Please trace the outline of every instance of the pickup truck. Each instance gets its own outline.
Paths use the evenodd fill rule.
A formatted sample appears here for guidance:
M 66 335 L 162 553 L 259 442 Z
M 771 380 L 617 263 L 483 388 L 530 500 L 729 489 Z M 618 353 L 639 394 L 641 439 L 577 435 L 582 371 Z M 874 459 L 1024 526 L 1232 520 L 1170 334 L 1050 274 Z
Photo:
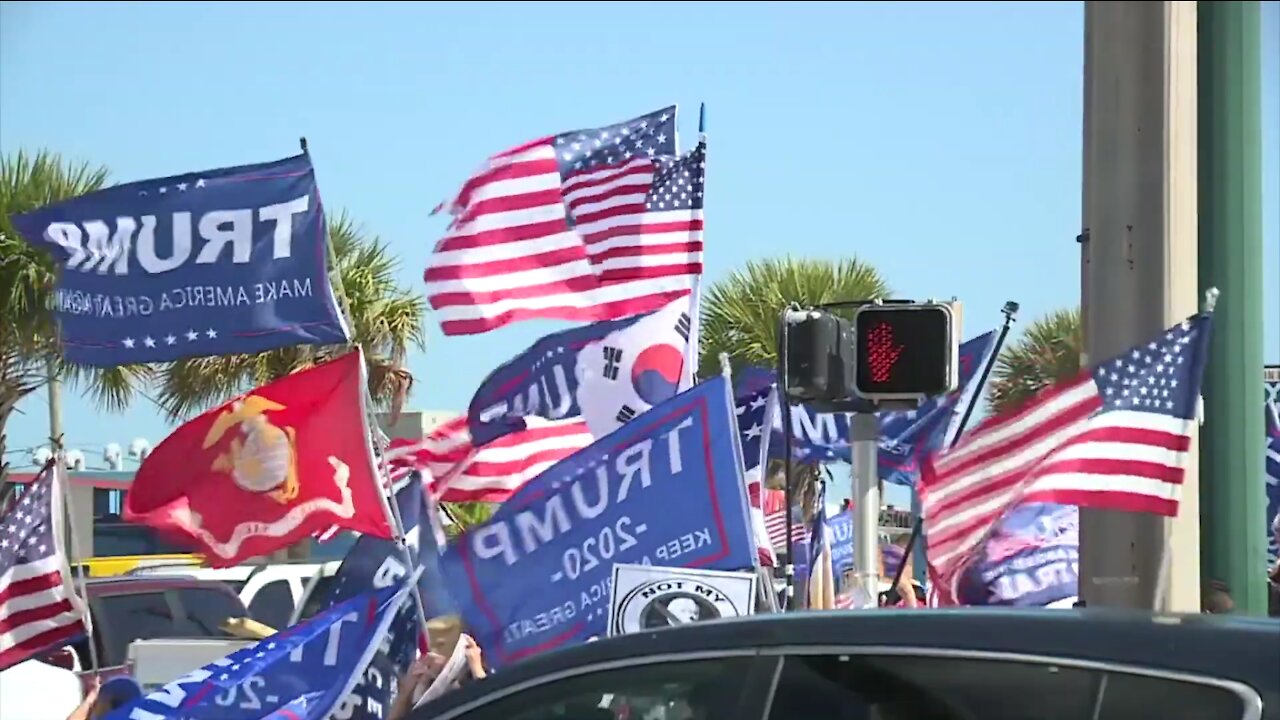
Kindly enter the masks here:
M 138 639 L 236 639 L 235 635 L 223 629 L 229 619 L 247 617 L 248 612 L 237 594 L 224 583 L 185 577 L 153 576 L 139 577 L 124 576 L 87 579 L 85 587 L 93 630 L 93 640 L 103 678 L 128 673 L 129 645 Z M 92 663 L 88 638 L 82 637 L 70 645 L 50 652 L 42 658 L 51 664 L 78 671 L 90 670 Z M 191 668 L 176 668 L 174 677 Z

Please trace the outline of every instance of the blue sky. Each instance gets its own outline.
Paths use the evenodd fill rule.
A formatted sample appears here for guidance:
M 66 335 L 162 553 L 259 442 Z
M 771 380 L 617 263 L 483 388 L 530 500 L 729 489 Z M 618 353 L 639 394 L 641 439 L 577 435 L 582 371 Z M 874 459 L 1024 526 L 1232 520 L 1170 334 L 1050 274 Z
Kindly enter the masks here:
M 403 285 L 421 291 L 421 271 L 444 222 L 426 215 L 489 154 L 543 134 L 616 122 L 677 101 L 685 147 L 695 135 L 698 102 L 707 102 L 709 135 L 707 273 L 713 282 L 747 259 L 782 254 L 834 258 L 853 254 L 878 266 L 901 296 L 962 298 L 968 336 L 995 327 L 1004 300 L 1020 301 L 1024 319 L 1077 303 L 1081 181 L 1082 3 L 735 3 L 627 4 L 509 3 L 461 4 L 373 3 L 30 3 L 0 2 L 0 152 L 45 147 L 108 166 L 120 182 L 285 157 L 307 136 L 329 211 L 346 208 L 401 256 Z M 412 357 L 415 409 L 462 409 L 487 371 L 560 324 L 526 323 L 476 337 L 443 338 L 433 320 L 427 350 Z M 1277 224 L 1278 3 L 1264 9 L 1266 171 L 1267 362 L 1280 362 L 1280 228 Z M 119 417 L 102 414 L 72 391 L 65 398 L 66 438 L 96 465 L 105 443 L 164 438 L 168 428 L 145 398 Z M 8 429 L 10 449 L 38 445 L 47 437 L 47 398 L 42 391 L 26 401 Z

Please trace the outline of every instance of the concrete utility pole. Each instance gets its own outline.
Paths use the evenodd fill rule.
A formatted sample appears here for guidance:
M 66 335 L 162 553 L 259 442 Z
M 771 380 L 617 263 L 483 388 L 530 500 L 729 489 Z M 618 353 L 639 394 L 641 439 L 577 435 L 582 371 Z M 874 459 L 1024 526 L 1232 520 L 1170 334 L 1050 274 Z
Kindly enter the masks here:
M 1086 363 L 1103 361 L 1153 337 L 1163 329 L 1196 312 L 1201 301 L 1197 286 L 1197 65 L 1196 2 L 1086 2 L 1085 13 L 1083 229 L 1081 237 L 1081 305 Z M 1147 514 L 1081 510 L 1080 596 L 1090 605 L 1198 612 L 1199 608 L 1199 497 L 1196 446 L 1194 442 L 1179 517 L 1173 520 Z M 1220 280 L 1224 293 L 1232 292 L 1228 280 Z
M 1265 527 L 1263 416 L 1263 274 L 1261 190 L 1261 3 L 1254 1 L 1199 2 L 1199 276 L 1201 288 L 1217 285 L 1222 294 L 1217 304 L 1204 390 L 1205 419 L 1200 469 L 1205 481 L 1200 488 L 1204 578 L 1226 581 L 1238 610 L 1263 617 L 1267 614 Z

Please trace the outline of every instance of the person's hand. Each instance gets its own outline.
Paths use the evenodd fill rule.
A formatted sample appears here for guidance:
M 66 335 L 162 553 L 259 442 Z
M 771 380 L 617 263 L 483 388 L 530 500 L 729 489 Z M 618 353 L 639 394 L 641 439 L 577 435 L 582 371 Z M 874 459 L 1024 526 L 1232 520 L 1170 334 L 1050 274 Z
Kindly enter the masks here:
M 914 587 L 905 574 L 900 578 L 896 589 L 899 596 L 904 607 L 914 608 L 918 606 L 918 600 L 917 600 Z
M 419 687 L 429 685 L 441 673 L 447 659 L 436 653 L 427 653 L 419 658 L 413 663 L 400 680 L 399 692 L 403 695 L 413 696 Z
M 468 664 L 469 669 L 473 677 L 480 680 L 486 676 L 486 672 L 484 668 L 482 650 L 476 641 L 469 635 L 463 634 L 459 640 L 464 643 L 464 651 Z

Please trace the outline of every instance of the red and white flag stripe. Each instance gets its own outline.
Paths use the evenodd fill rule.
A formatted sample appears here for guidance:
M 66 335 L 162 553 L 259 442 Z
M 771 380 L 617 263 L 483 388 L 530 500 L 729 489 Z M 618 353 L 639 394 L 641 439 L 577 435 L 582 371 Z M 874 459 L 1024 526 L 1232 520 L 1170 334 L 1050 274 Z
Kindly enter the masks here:
M 596 167 L 562 178 L 553 135 L 495 155 L 465 185 L 447 209 L 455 216 L 445 236 L 438 242 L 424 274 L 428 297 L 446 335 L 480 334 L 519 321 L 536 318 L 585 321 L 614 319 L 649 311 L 689 292 L 702 271 L 703 215 L 702 207 L 682 209 L 648 208 L 645 197 L 656 181 L 657 163 L 638 157 Z
M 414 470 L 426 470 L 433 479 L 432 493 L 439 500 L 449 502 L 503 502 L 521 486 L 554 464 L 591 444 L 594 440 L 581 419 L 551 421 L 533 417 L 526 417 L 527 429 L 506 435 L 480 448 L 472 445 L 465 414 L 444 423 L 419 441 L 393 439 L 387 455 L 392 477 L 398 477 Z
M 1006 511 L 1024 502 L 1038 501 L 1174 515 L 1188 456 L 1194 421 L 1159 413 L 1117 409 L 1099 413 L 1103 403 L 1092 374 L 1086 373 L 1076 380 L 1045 392 L 1021 410 L 987 420 L 950 451 L 926 462 L 922 478 L 922 505 L 929 523 L 928 555 L 944 604 L 955 600 L 954 589 L 966 560 L 977 550 L 985 536 Z

